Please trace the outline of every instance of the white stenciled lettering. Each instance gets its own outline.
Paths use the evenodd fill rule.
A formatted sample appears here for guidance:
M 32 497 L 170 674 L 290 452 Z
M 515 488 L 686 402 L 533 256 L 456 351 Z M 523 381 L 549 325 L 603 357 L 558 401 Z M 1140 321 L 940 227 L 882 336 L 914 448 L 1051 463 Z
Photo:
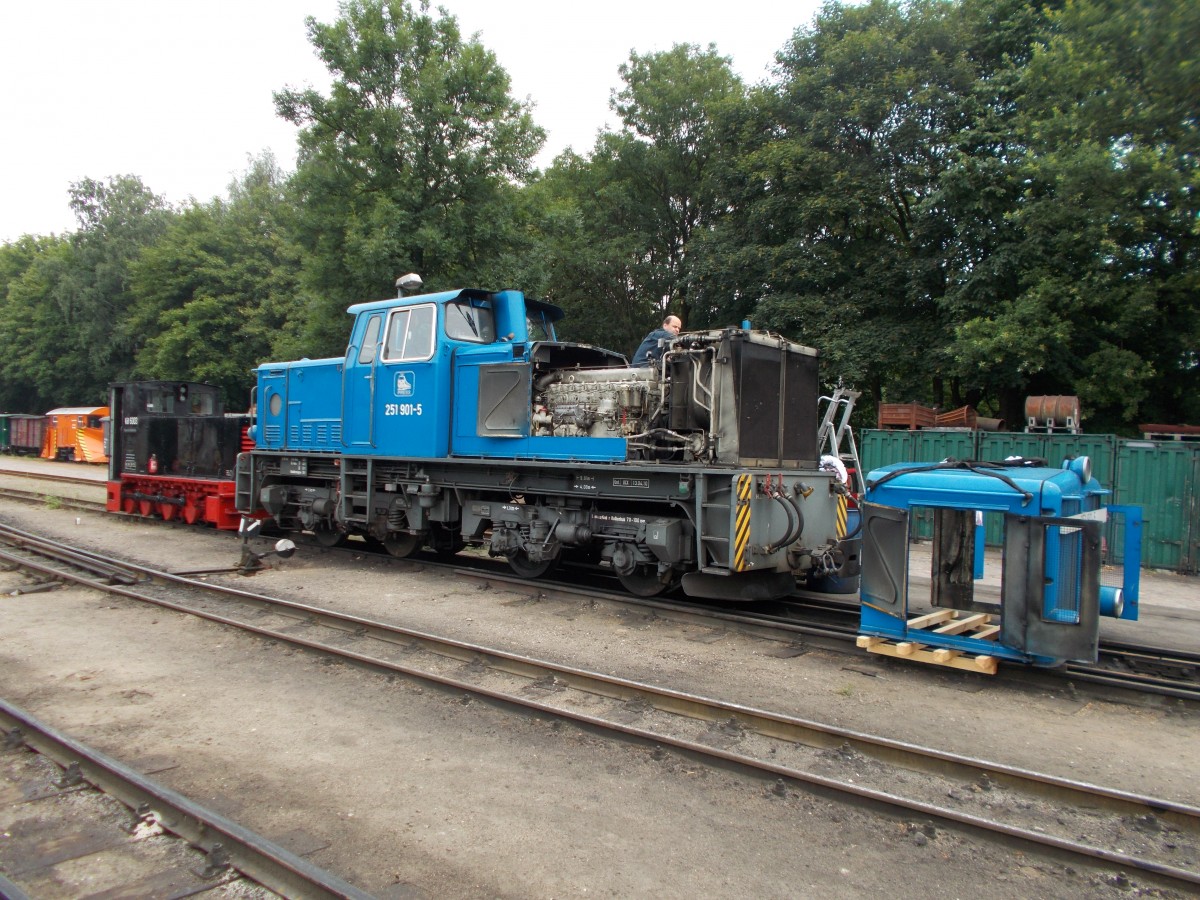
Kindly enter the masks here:
M 419 403 L 386 403 L 384 412 L 385 416 L 419 416 L 423 415 L 423 404 Z

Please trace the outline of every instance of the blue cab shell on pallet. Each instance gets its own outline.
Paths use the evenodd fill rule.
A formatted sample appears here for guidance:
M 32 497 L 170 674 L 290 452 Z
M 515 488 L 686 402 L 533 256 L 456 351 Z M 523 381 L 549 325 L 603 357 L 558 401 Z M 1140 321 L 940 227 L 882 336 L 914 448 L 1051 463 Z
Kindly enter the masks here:
M 859 645 L 873 651 L 992 672 L 998 658 L 1051 667 L 1067 661 L 1096 661 L 1100 615 L 1137 619 L 1138 567 L 1126 567 L 1121 585 L 1101 583 L 1105 528 L 1110 519 L 1120 518 L 1126 559 L 1140 559 L 1140 508 L 1103 505 L 1109 492 L 1093 478 L 1087 457 L 1065 460 L 1061 468 L 1047 467 L 1044 460 L 1014 459 L 999 463 L 950 460 L 931 464 L 898 463 L 871 471 L 866 478 L 867 494 L 863 509 L 863 557 Z M 917 510 L 933 511 L 929 596 L 917 591 L 910 573 L 910 519 Z M 998 602 L 976 594 L 977 581 L 983 577 L 983 537 L 988 517 L 1002 520 L 1003 547 Z

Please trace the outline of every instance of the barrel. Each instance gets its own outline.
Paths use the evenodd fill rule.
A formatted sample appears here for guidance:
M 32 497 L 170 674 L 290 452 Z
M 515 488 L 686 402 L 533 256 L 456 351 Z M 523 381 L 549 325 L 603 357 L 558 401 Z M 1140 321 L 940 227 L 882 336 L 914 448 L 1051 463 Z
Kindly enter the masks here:
M 1028 396 L 1025 403 L 1025 415 L 1028 426 L 1038 428 L 1077 428 L 1080 423 L 1080 409 L 1078 396 Z

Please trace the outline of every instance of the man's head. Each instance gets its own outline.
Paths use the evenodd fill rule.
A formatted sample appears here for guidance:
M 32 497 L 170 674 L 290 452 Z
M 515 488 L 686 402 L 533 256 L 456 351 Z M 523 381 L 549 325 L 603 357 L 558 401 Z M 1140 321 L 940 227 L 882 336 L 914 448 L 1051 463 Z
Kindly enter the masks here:
M 681 329 L 682 325 L 681 319 L 672 315 L 666 317 L 662 323 L 662 327 L 676 335 L 678 335 Z

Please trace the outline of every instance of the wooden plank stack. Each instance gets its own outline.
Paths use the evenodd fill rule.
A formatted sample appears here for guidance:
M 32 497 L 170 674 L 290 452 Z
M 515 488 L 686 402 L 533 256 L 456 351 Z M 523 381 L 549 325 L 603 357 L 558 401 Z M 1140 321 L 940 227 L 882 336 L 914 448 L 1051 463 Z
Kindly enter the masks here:
M 998 670 L 998 657 L 986 654 L 975 654 L 962 650 L 929 646 L 914 638 L 912 632 L 926 630 L 932 634 L 957 635 L 993 641 L 1001 628 L 994 622 L 995 616 L 987 613 L 970 614 L 960 619 L 958 610 L 940 609 L 911 619 L 906 623 L 910 640 L 896 641 L 881 637 L 861 635 L 857 638 L 857 646 L 869 652 L 992 675 Z

